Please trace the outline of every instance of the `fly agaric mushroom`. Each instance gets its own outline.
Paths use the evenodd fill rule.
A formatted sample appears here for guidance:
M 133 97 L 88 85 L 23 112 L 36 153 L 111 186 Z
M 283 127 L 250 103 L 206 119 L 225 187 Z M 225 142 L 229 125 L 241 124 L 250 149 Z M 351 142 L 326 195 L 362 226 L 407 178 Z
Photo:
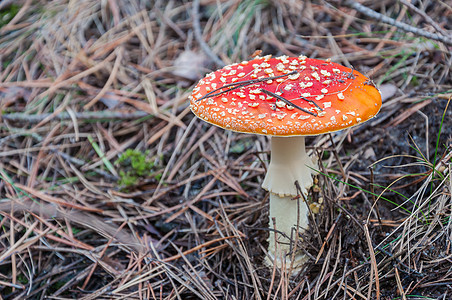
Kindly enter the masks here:
M 303 201 L 296 201 L 297 191 L 295 181 L 305 196 L 313 183 L 312 175 L 314 163 L 305 151 L 305 136 L 317 135 L 336 131 L 357 125 L 375 116 L 381 107 L 381 95 L 372 82 L 361 73 L 329 61 L 310 59 L 304 56 L 296 57 L 283 56 L 274 58 L 269 55 L 227 66 L 207 75 L 194 89 L 190 99 L 190 106 L 193 113 L 204 121 L 232 131 L 265 135 L 271 136 L 271 160 L 262 187 L 270 192 L 270 220 L 275 220 L 277 237 L 275 232 L 270 232 L 268 253 L 272 261 L 279 266 L 292 264 L 293 267 L 301 266 L 306 260 L 303 254 L 289 255 L 291 250 L 291 237 L 298 223 L 299 229 L 308 229 L 307 204 Z

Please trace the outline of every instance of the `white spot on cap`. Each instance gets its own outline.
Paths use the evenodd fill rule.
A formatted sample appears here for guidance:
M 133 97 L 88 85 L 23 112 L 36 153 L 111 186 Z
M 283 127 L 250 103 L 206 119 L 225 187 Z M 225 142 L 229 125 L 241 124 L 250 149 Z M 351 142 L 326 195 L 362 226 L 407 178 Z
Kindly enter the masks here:
M 325 76 L 327 77 L 331 76 L 331 73 L 326 70 L 320 70 L 320 73 Z
M 282 101 L 276 101 L 276 105 L 278 108 L 282 108 L 285 107 L 286 104 Z
M 300 74 L 299 73 L 295 73 L 295 74 L 290 75 L 287 77 L 291 80 L 297 80 L 300 76 Z
M 288 91 L 292 89 L 294 85 L 292 84 L 287 84 L 284 88 L 284 90 Z
M 320 81 L 320 77 L 318 73 L 316 72 L 314 72 L 310 75 L 313 75 L 311 76 L 315 78 L 315 79 Z

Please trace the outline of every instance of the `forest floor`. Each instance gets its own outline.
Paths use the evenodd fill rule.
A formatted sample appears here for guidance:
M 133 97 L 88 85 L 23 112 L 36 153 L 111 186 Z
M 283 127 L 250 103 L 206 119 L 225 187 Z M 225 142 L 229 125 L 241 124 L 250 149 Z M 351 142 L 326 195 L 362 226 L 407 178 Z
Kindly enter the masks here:
M 452 96 L 452 7 L 449 1 L 327 1 L 209 0 L 179 1 L 111 0 L 0 1 L 0 299 L 452 299 L 452 120 L 452 110 L 449 103 Z M 352 68 L 370 77 L 382 93 L 383 105 L 377 117 L 352 129 L 306 139 L 311 154 L 319 156 L 318 184 L 308 195 L 321 209 L 313 217 L 298 246 L 310 259 L 298 275 L 264 265 L 268 234 L 268 195 L 261 187 L 269 157 L 269 140 L 263 136 L 239 134 L 213 127 L 199 120 L 190 112 L 188 99 L 194 86 L 206 73 L 232 63 L 251 59 L 255 51 L 275 55 L 300 56 L 330 60 Z

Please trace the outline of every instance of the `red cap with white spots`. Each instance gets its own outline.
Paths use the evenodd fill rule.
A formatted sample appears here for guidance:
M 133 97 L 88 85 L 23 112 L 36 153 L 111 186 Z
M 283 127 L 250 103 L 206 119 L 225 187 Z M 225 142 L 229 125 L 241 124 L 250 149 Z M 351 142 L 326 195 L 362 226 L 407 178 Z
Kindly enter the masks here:
M 209 74 L 197 84 L 190 98 L 191 109 L 195 115 L 207 122 L 229 130 L 240 132 L 279 136 L 315 135 L 339 130 L 356 125 L 369 119 L 377 114 L 381 106 L 381 95 L 372 82 L 361 73 L 329 61 L 310 59 L 304 56 L 296 57 L 283 56 L 272 59 L 271 55 L 228 66 Z

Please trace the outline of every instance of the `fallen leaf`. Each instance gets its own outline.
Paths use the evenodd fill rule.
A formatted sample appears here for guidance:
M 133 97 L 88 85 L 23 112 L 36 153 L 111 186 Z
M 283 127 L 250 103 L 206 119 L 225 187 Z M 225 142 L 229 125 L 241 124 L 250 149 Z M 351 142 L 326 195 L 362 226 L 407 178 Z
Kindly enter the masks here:
M 383 84 L 379 86 L 379 88 L 382 98 L 383 103 L 384 101 L 389 99 L 395 95 L 397 91 L 397 87 L 395 85 L 391 84 Z
M 203 77 L 207 70 L 208 72 L 208 67 L 211 62 L 205 54 L 201 52 L 195 52 L 190 50 L 186 50 L 180 54 L 174 62 L 174 67 L 177 67 L 172 73 L 177 76 L 184 78 L 190 81 L 196 81 Z M 178 81 L 184 85 L 187 85 L 188 83 L 184 81 Z

